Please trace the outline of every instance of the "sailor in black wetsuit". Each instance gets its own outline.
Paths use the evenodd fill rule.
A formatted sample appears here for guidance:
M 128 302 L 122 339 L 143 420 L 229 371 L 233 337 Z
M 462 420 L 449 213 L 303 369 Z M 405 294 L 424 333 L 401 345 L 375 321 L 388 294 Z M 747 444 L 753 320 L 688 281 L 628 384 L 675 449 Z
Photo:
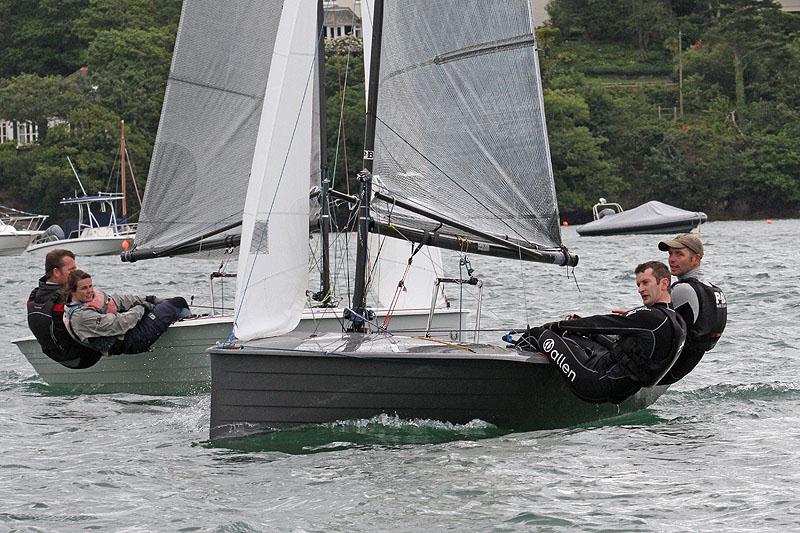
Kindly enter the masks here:
M 537 337 L 540 350 L 560 369 L 560 374 L 574 393 L 583 400 L 599 403 L 606 402 L 620 403 L 636 393 L 640 388 L 652 386 L 659 382 L 678 358 L 685 339 L 685 324 L 670 306 L 670 274 L 664 263 L 652 261 L 640 265 L 635 269 L 637 286 L 644 305 L 622 314 L 599 315 L 550 323 L 532 330 L 533 337 Z
M 689 234 L 681 234 L 670 240 L 660 242 L 658 246 L 660 250 L 669 252 L 669 271 L 679 279 L 672 286 L 671 294 L 673 307 L 684 320 L 687 326 L 687 337 L 684 348 L 679 358 L 660 383 L 665 384 L 675 383 L 689 373 L 700 361 L 705 353 L 713 348 L 724 330 L 727 320 L 727 304 L 725 296 L 719 287 L 702 280 L 699 268 L 704 252 L 702 243 L 696 236 Z
M 63 321 L 64 307 L 64 298 L 61 291 L 71 271 L 76 270 L 75 257 L 71 250 L 57 249 L 48 253 L 45 259 L 45 276 L 40 278 L 38 286 L 32 291 L 27 302 L 27 317 L 29 327 L 37 339 L 44 353 L 56 362 L 72 369 L 87 368 L 93 365 L 101 358 L 101 354 L 78 343 L 69 334 Z

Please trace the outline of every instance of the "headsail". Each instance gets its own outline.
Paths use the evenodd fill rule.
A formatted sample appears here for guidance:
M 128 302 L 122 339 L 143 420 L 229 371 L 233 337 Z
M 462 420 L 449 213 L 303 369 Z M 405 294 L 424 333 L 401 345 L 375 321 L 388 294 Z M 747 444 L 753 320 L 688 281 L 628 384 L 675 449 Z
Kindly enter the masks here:
M 540 76 L 530 3 L 524 0 L 497 2 L 493 0 L 472 1 L 436 0 L 415 3 L 385 0 L 374 165 L 375 189 L 446 219 L 461 222 L 478 232 L 500 237 L 532 249 L 558 250 L 561 245 L 560 226 L 544 114 Z M 372 203 L 380 219 L 420 229 L 436 230 L 438 225 L 385 202 Z M 439 234 L 472 238 L 468 232 L 446 226 L 438 228 Z
M 206 246 L 225 244 L 225 236 L 238 238 L 242 213 L 270 64 L 283 2 L 275 0 L 234 0 L 223 2 L 212 0 L 193 0 L 184 3 L 146 188 L 136 241 L 136 253 L 146 257 L 148 252 L 168 249 L 187 242 L 197 241 L 203 235 L 222 232 L 203 241 Z
M 243 216 L 242 238 L 238 266 L 238 284 L 234 325 L 236 338 L 243 340 L 278 335 L 291 331 L 298 324 L 304 307 L 308 278 L 308 223 L 309 217 L 308 182 L 313 163 L 311 158 L 314 84 L 313 70 L 316 57 L 316 6 L 314 2 L 286 1 L 280 17 L 267 85 Z

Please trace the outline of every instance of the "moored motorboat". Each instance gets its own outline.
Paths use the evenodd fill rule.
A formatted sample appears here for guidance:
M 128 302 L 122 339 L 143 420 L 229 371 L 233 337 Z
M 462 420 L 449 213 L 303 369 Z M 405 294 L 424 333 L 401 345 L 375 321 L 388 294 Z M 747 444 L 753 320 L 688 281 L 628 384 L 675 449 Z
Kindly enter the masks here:
M 20 211 L 6 206 L 0 205 L 0 256 L 6 256 L 19 255 L 28 247 L 32 240 L 42 234 L 41 226 L 48 217 L 45 215 L 41 215 Z
M 593 206 L 593 221 L 578 227 L 576 231 L 580 236 L 600 236 L 630 234 L 663 234 L 686 233 L 691 232 L 707 221 L 707 215 L 702 212 L 694 212 L 685 210 L 657 201 L 651 201 L 629 210 L 623 210 L 617 203 L 609 203 L 601 198 L 599 203 Z
M 78 228 L 66 236 L 59 226 L 51 226 L 25 249 L 25 253 L 42 256 L 55 249 L 65 248 L 80 256 L 118 255 L 131 246 L 135 237 L 135 224 L 124 224 L 118 222 L 114 203 L 124 199 L 124 195 L 100 193 L 96 196 L 83 196 L 63 199 L 60 204 L 78 207 Z M 108 220 L 104 224 L 98 216 L 100 212 L 108 212 Z

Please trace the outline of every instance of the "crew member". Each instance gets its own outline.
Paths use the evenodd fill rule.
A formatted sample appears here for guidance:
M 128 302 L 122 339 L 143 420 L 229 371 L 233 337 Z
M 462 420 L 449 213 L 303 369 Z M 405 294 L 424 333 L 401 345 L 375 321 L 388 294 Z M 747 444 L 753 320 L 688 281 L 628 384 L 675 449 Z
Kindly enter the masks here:
M 559 369 L 559 373 L 573 392 L 582 400 L 598 403 L 606 402 L 619 403 L 634 395 L 639 389 L 657 384 L 672 366 L 680 354 L 685 338 L 685 324 L 670 306 L 670 272 L 662 262 L 650 261 L 637 266 L 635 270 L 637 288 L 644 305 L 621 314 L 598 315 L 550 323 L 530 330 L 540 349 Z
M 94 287 L 91 275 L 81 270 L 76 270 L 69 274 L 64 292 L 66 297 L 65 325 L 70 334 L 80 343 L 104 354 L 133 354 L 148 351 L 173 322 L 181 318 L 191 317 L 191 312 L 184 298 L 176 297 L 163 300 L 152 296 L 142 296 L 119 294 L 107 295 Z
M 703 280 L 699 269 L 704 253 L 703 245 L 699 238 L 690 234 L 681 234 L 670 240 L 659 242 L 658 248 L 669 253 L 668 261 L 671 273 L 678 278 L 673 284 L 671 294 L 673 307 L 684 320 L 687 326 L 687 336 L 684 348 L 678 360 L 660 382 L 662 384 L 672 384 L 686 376 L 700 361 L 705 353 L 714 347 L 724 330 L 727 320 L 727 304 L 725 296 L 719 287 Z
M 67 331 L 63 321 L 64 301 L 62 290 L 70 273 L 76 269 L 74 252 L 64 249 L 54 249 L 45 256 L 45 275 L 39 279 L 38 285 L 31 293 L 27 302 L 27 318 L 29 327 L 46 355 L 55 361 L 69 368 L 77 369 L 90 367 L 98 361 L 102 354 L 75 341 Z

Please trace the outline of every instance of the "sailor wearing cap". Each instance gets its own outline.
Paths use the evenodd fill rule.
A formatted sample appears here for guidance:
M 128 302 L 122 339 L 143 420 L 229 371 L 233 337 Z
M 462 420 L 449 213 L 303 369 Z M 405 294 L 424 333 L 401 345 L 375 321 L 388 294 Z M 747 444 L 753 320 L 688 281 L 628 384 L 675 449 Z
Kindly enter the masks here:
M 700 266 L 704 253 L 703 244 L 695 234 L 681 234 L 672 239 L 659 242 L 658 248 L 669 253 L 668 263 L 672 274 L 679 278 L 672 285 L 671 295 L 673 308 L 680 314 L 686 323 L 688 330 L 685 345 L 679 358 L 659 384 L 672 384 L 684 377 L 699 363 L 705 352 L 713 348 L 724 330 L 727 320 L 727 303 L 723 292 L 716 286 L 701 279 Z

